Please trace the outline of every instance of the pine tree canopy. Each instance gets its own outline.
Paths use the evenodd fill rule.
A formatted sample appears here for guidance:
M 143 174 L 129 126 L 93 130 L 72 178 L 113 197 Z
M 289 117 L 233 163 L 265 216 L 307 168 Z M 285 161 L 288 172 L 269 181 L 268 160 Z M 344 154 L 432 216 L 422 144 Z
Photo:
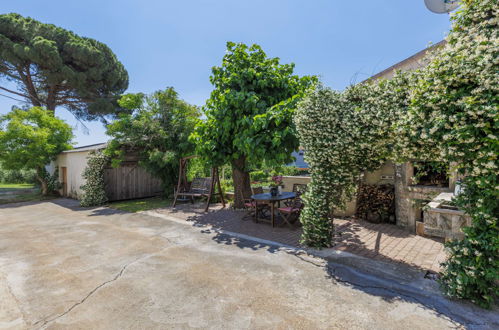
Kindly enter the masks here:
M 117 111 L 116 100 L 128 88 L 128 74 L 125 68 L 108 46 L 93 39 L 79 36 L 72 32 L 51 24 L 45 24 L 36 20 L 13 13 L 0 15 L 0 91 L 9 92 L 14 97 L 20 99 L 33 106 L 41 106 L 53 111 L 57 107 L 65 107 L 78 118 L 89 120 L 113 114 Z

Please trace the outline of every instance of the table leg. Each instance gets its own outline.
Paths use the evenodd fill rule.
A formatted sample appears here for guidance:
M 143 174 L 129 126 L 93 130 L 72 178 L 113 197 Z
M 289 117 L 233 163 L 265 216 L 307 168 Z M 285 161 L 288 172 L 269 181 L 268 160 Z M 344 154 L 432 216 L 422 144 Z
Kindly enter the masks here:
M 258 205 L 256 200 L 254 200 L 255 204 L 255 208 L 254 219 L 255 223 L 258 223 Z
M 271 204 L 271 222 L 273 228 L 274 226 L 274 207 L 275 203 L 273 201 Z

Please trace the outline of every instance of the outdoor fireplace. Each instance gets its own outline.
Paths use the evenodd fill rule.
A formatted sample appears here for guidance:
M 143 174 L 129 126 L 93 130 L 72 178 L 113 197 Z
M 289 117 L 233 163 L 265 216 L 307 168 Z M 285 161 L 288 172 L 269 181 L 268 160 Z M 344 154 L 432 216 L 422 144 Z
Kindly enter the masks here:
M 423 234 L 424 230 L 422 222 L 424 217 L 423 206 L 440 194 L 453 192 L 455 186 L 456 176 L 454 172 L 449 174 L 449 165 L 443 163 L 416 160 L 402 164 L 395 165 L 395 184 L 396 206 L 396 213 L 397 225 L 403 226 L 416 233 Z

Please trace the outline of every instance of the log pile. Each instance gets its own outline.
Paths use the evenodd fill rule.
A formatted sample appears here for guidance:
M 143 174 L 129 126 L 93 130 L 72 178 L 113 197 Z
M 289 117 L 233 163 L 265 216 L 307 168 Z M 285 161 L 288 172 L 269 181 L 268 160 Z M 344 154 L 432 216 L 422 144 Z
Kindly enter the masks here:
M 361 184 L 358 189 L 357 198 L 357 203 L 356 216 L 359 218 L 364 219 L 370 222 L 377 223 L 385 222 L 386 223 L 395 223 L 395 197 L 394 186 L 389 184 L 377 185 Z

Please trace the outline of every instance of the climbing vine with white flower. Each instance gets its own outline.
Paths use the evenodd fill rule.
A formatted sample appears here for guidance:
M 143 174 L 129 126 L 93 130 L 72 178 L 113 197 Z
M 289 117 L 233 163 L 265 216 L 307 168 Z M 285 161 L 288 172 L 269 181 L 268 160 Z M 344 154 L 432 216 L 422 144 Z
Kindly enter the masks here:
M 80 200 L 80 205 L 84 207 L 104 205 L 108 200 L 105 190 L 104 170 L 111 160 L 101 151 L 91 151 L 87 159 L 87 167 L 83 170 L 82 176 L 85 180 L 85 184 L 81 186 L 83 193 Z
M 454 169 L 463 177 L 464 192 L 456 200 L 456 204 L 472 217 L 472 225 L 464 229 L 465 239 L 448 243 L 449 258 L 443 265 L 441 284 L 449 296 L 469 299 L 482 306 L 489 307 L 498 295 L 499 269 L 499 230 L 498 225 L 499 203 L 498 157 L 499 153 L 499 83 L 498 79 L 499 51 L 498 0 L 475 0 L 466 2 L 454 17 L 454 23 L 445 45 L 436 50 L 427 66 L 414 72 L 400 74 L 390 81 L 370 82 L 348 88 L 342 93 L 323 88 L 316 89 L 300 105 L 294 118 L 302 146 L 307 150 L 306 160 L 311 166 L 311 186 L 305 197 L 307 204 L 301 216 L 304 231 L 301 242 L 316 248 L 331 246 L 333 227 L 330 215 L 332 209 L 342 208 L 353 195 L 358 178 L 363 171 L 376 169 L 386 160 L 405 161 L 409 159 L 434 160 L 456 165 Z
M 498 0 L 476 0 L 467 2 L 455 17 L 453 27 L 447 39 L 447 43 L 421 72 L 413 88 L 409 110 L 401 125 L 407 133 L 403 149 L 414 155 L 422 152 L 428 154 L 433 150 L 433 155 L 453 164 L 457 164 L 455 169 L 463 177 L 464 193 L 457 198 L 456 204 L 472 217 L 472 226 L 464 228 L 465 238 L 448 244 L 449 258 L 443 265 L 441 281 L 447 294 L 451 296 L 470 299 L 481 306 L 488 307 L 498 295 L 499 267 L 499 230 L 498 226 L 499 204 L 499 182 L 498 178 L 499 162 L 499 81 L 498 77 L 499 51 Z
M 305 206 L 301 216 L 303 227 L 302 243 L 315 248 L 329 247 L 332 242 L 333 227 L 330 216 L 333 211 L 345 207 L 347 201 L 352 200 L 360 175 L 365 171 L 371 171 L 380 167 L 393 152 L 396 139 L 395 130 L 393 126 L 399 112 L 407 107 L 407 80 L 405 76 L 397 76 L 392 80 L 374 84 L 364 84 L 351 87 L 341 93 L 322 87 L 317 88 L 299 106 L 294 118 L 300 138 L 300 142 L 306 151 L 305 158 L 310 167 L 312 176 L 308 191 L 304 196 Z

